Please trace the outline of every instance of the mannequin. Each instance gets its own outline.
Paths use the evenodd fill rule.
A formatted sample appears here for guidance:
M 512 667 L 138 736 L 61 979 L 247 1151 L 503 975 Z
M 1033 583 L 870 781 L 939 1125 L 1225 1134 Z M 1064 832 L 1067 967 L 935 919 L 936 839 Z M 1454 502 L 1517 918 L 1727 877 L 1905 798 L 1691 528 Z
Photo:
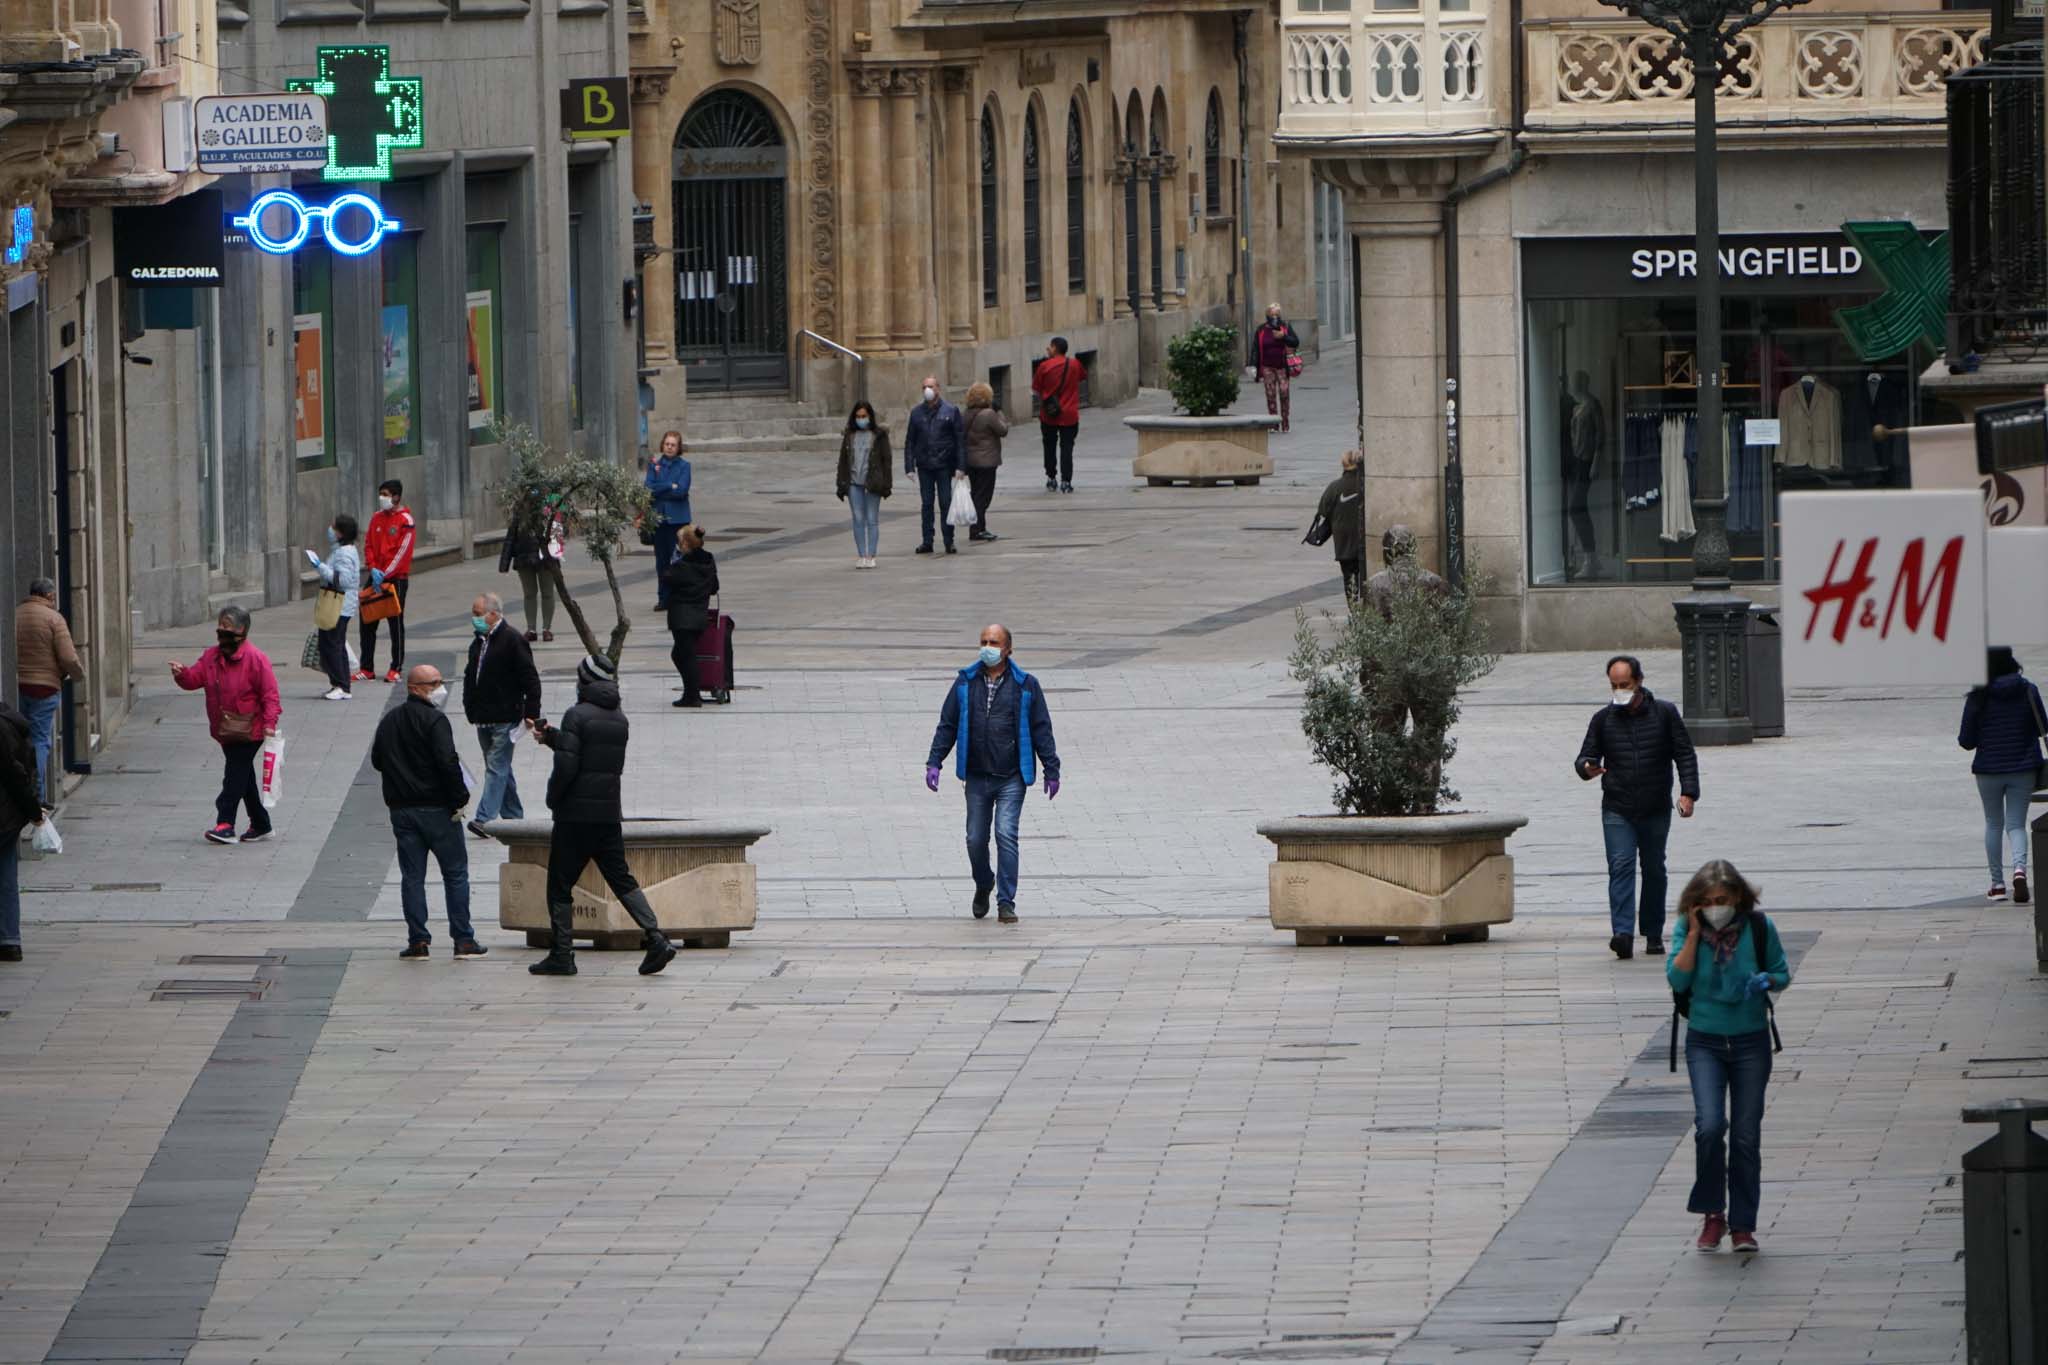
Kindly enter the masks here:
M 1569 444 L 1565 458 L 1567 518 L 1577 544 L 1577 563 L 1568 576 L 1579 579 L 1596 577 L 1600 570 L 1595 529 L 1588 502 L 1593 478 L 1605 440 L 1604 408 L 1592 392 L 1590 374 L 1581 368 L 1573 372 L 1571 396 L 1574 404 L 1569 425 Z

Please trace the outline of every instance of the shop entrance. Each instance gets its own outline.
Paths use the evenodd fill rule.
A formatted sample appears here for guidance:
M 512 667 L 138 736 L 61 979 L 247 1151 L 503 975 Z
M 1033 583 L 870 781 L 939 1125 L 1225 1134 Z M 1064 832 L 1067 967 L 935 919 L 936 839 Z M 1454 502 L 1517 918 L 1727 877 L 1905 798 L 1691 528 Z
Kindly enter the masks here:
M 787 298 L 786 186 L 789 152 L 772 117 L 759 101 L 738 90 L 720 90 L 695 102 L 676 135 L 673 156 L 677 348 L 692 393 L 779 390 L 788 387 L 790 335 Z

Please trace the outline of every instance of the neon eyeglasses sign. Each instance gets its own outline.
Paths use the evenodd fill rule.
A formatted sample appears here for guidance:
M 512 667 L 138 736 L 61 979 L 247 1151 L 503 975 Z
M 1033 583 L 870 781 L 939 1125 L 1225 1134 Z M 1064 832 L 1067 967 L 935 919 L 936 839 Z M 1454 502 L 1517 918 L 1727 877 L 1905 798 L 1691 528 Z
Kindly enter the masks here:
M 349 256 L 362 256 L 376 249 L 386 235 L 401 229 L 400 221 L 386 216 L 378 202 L 362 192 L 345 192 L 323 205 L 309 203 L 288 190 L 270 190 L 251 202 L 246 212 L 229 220 L 232 226 L 242 229 L 256 248 L 273 255 L 290 254 L 306 244 L 317 226 L 330 248 Z M 369 230 L 363 236 L 351 238 L 342 229 L 342 214 L 353 208 L 368 216 Z M 272 209 L 282 210 L 288 215 L 289 229 L 286 236 L 273 236 L 262 226 L 263 217 Z

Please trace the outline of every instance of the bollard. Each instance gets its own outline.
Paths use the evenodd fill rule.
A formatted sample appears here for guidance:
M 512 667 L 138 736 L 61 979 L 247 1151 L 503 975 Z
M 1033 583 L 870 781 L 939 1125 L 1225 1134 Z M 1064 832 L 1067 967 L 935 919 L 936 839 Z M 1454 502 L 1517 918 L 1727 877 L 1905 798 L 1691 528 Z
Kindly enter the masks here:
M 1969 1365 L 2048 1365 L 2048 1141 L 2031 1130 L 2032 1121 L 2048 1117 L 2048 1101 L 2010 1099 L 1962 1109 L 1964 1123 L 1997 1123 L 1998 1133 L 1963 1155 L 1966 1320 Z

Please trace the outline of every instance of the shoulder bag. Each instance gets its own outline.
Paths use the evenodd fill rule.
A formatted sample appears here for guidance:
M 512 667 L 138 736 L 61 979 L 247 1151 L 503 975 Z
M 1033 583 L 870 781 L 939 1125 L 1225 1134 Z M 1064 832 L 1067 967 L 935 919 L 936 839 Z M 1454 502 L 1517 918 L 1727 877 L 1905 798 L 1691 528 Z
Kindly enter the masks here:
M 376 623 L 402 615 L 402 605 L 394 587 L 388 582 L 381 587 L 364 589 L 359 592 L 358 607 L 359 620 L 370 623 Z
M 318 595 L 312 621 L 318 630 L 333 629 L 340 621 L 345 595 L 337 589 L 323 587 Z
M 1333 527 L 1329 519 L 1318 510 L 1308 530 L 1301 542 L 1318 548 L 1328 542 L 1333 534 Z
M 1052 386 L 1050 391 L 1040 400 L 1040 416 L 1043 421 L 1052 425 L 1059 425 L 1063 420 L 1065 415 L 1059 393 L 1063 385 L 1071 362 L 1063 357 L 1059 379 Z

